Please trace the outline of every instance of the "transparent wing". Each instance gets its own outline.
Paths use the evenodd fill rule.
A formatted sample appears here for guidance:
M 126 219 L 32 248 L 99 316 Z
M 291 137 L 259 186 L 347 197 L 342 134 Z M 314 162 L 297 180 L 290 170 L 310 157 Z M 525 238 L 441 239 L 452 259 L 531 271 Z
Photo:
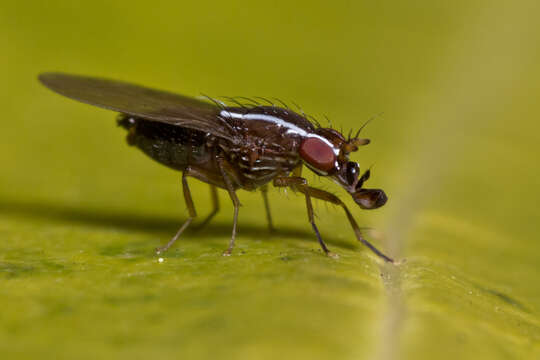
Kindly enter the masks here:
M 235 132 L 231 125 L 218 115 L 220 110 L 216 105 L 192 98 L 164 91 L 157 90 L 119 81 L 58 73 L 44 73 L 39 75 L 39 79 L 45 86 L 54 91 L 69 98 L 85 103 L 114 111 L 165 123 L 210 133 L 223 138 L 232 139 Z

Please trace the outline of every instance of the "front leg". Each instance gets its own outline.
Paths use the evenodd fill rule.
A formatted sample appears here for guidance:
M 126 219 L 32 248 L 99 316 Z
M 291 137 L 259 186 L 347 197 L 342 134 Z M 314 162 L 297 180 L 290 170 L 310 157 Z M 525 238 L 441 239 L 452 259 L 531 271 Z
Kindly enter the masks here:
M 325 254 L 331 257 L 337 258 L 339 256 L 333 253 L 328 249 L 326 245 L 322 239 L 319 231 L 315 223 L 314 218 L 314 214 L 309 189 L 311 188 L 307 185 L 307 181 L 305 178 L 297 176 L 293 176 L 291 177 L 278 177 L 274 179 L 273 184 L 276 187 L 289 187 L 293 190 L 297 190 L 305 194 L 306 204 L 308 216 L 308 220 L 312 226 L 317 238 L 319 243 Z
M 210 185 L 211 196 L 212 206 L 212 211 L 207 216 L 197 227 L 197 229 L 203 228 L 206 225 L 210 222 L 219 211 L 220 209 L 218 192 L 217 191 L 217 187 L 214 185 Z
M 292 185 L 281 185 L 282 186 L 289 186 L 294 190 L 298 190 L 306 195 L 306 202 L 308 202 L 308 197 L 312 197 L 318 199 L 329 202 L 333 204 L 341 206 L 343 208 L 357 238 L 361 242 L 366 246 L 374 253 L 385 261 L 392 263 L 394 263 L 393 259 L 387 256 L 379 250 L 363 237 L 359 227 L 346 205 L 336 196 L 326 191 L 312 187 L 307 186 L 307 182 L 304 178 L 294 177 L 283 177 L 275 179 L 274 183 L 275 186 L 281 186 L 276 184 L 276 181 L 282 184 L 289 182 Z M 311 202 L 309 198 L 308 213 L 308 217 L 310 212 Z M 323 244 L 317 230 L 315 230 L 318 236 L 319 242 Z M 297 182 L 303 184 L 302 186 L 296 186 Z M 311 209 L 311 217 L 313 216 L 313 212 Z M 325 246 L 321 245 L 324 251 Z M 287 179 L 297 179 L 288 181 Z M 314 223 L 312 223 L 313 227 Z

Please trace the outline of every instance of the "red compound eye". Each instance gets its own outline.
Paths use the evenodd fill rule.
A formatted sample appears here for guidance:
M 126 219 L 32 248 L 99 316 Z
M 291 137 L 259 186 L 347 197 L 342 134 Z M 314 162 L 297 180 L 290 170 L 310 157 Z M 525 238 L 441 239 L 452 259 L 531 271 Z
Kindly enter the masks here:
M 334 166 L 336 159 L 333 148 L 319 138 L 311 137 L 303 141 L 300 147 L 299 152 L 301 157 L 307 162 L 315 168 L 327 172 L 335 167 Z

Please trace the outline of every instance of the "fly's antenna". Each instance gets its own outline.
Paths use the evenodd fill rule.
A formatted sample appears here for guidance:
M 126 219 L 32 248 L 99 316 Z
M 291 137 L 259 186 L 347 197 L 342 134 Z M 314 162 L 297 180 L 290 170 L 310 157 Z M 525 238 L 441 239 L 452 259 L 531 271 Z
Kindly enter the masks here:
M 266 102 L 271 106 L 273 107 L 274 105 L 275 107 L 274 103 L 266 98 L 258 96 L 254 96 L 253 98 L 257 99 L 261 99 L 261 100 Z
M 357 138 L 365 126 L 378 117 L 382 116 L 385 113 L 383 112 L 382 112 L 375 115 L 370 118 L 365 122 L 364 123 L 359 129 L 355 135 L 355 138 Z
M 354 137 L 351 137 L 352 132 L 349 132 L 348 139 L 346 143 L 347 144 L 343 144 L 343 150 L 347 153 L 353 152 L 358 150 L 358 147 L 361 146 L 366 145 L 370 143 L 370 139 L 361 139 L 358 137 L 365 126 L 373 120 L 373 119 L 382 114 L 383 113 L 381 113 L 374 116 L 372 117 L 365 122 L 358 130 L 355 134 Z
M 369 119 L 365 122 L 364 123 L 358 130 L 355 135 L 354 138 L 357 138 L 365 126 L 370 123 L 373 119 L 373 117 Z
M 348 134 L 347 137 L 347 142 L 350 142 L 352 133 L 352 129 L 350 129 Z
M 218 106 L 221 110 L 225 110 L 225 104 L 222 102 L 209 96 L 205 94 L 201 93 L 201 95 L 204 99 L 205 98 Z

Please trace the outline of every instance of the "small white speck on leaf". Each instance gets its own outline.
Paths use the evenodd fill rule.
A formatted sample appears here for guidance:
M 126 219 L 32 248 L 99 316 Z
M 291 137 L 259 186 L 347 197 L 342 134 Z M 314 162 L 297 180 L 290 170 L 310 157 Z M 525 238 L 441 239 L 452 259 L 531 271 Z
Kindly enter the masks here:
M 158 262 L 161 263 L 165 262 L 164 261 L 164 259 L 160 257 L 159 259 L 158 257 Z

